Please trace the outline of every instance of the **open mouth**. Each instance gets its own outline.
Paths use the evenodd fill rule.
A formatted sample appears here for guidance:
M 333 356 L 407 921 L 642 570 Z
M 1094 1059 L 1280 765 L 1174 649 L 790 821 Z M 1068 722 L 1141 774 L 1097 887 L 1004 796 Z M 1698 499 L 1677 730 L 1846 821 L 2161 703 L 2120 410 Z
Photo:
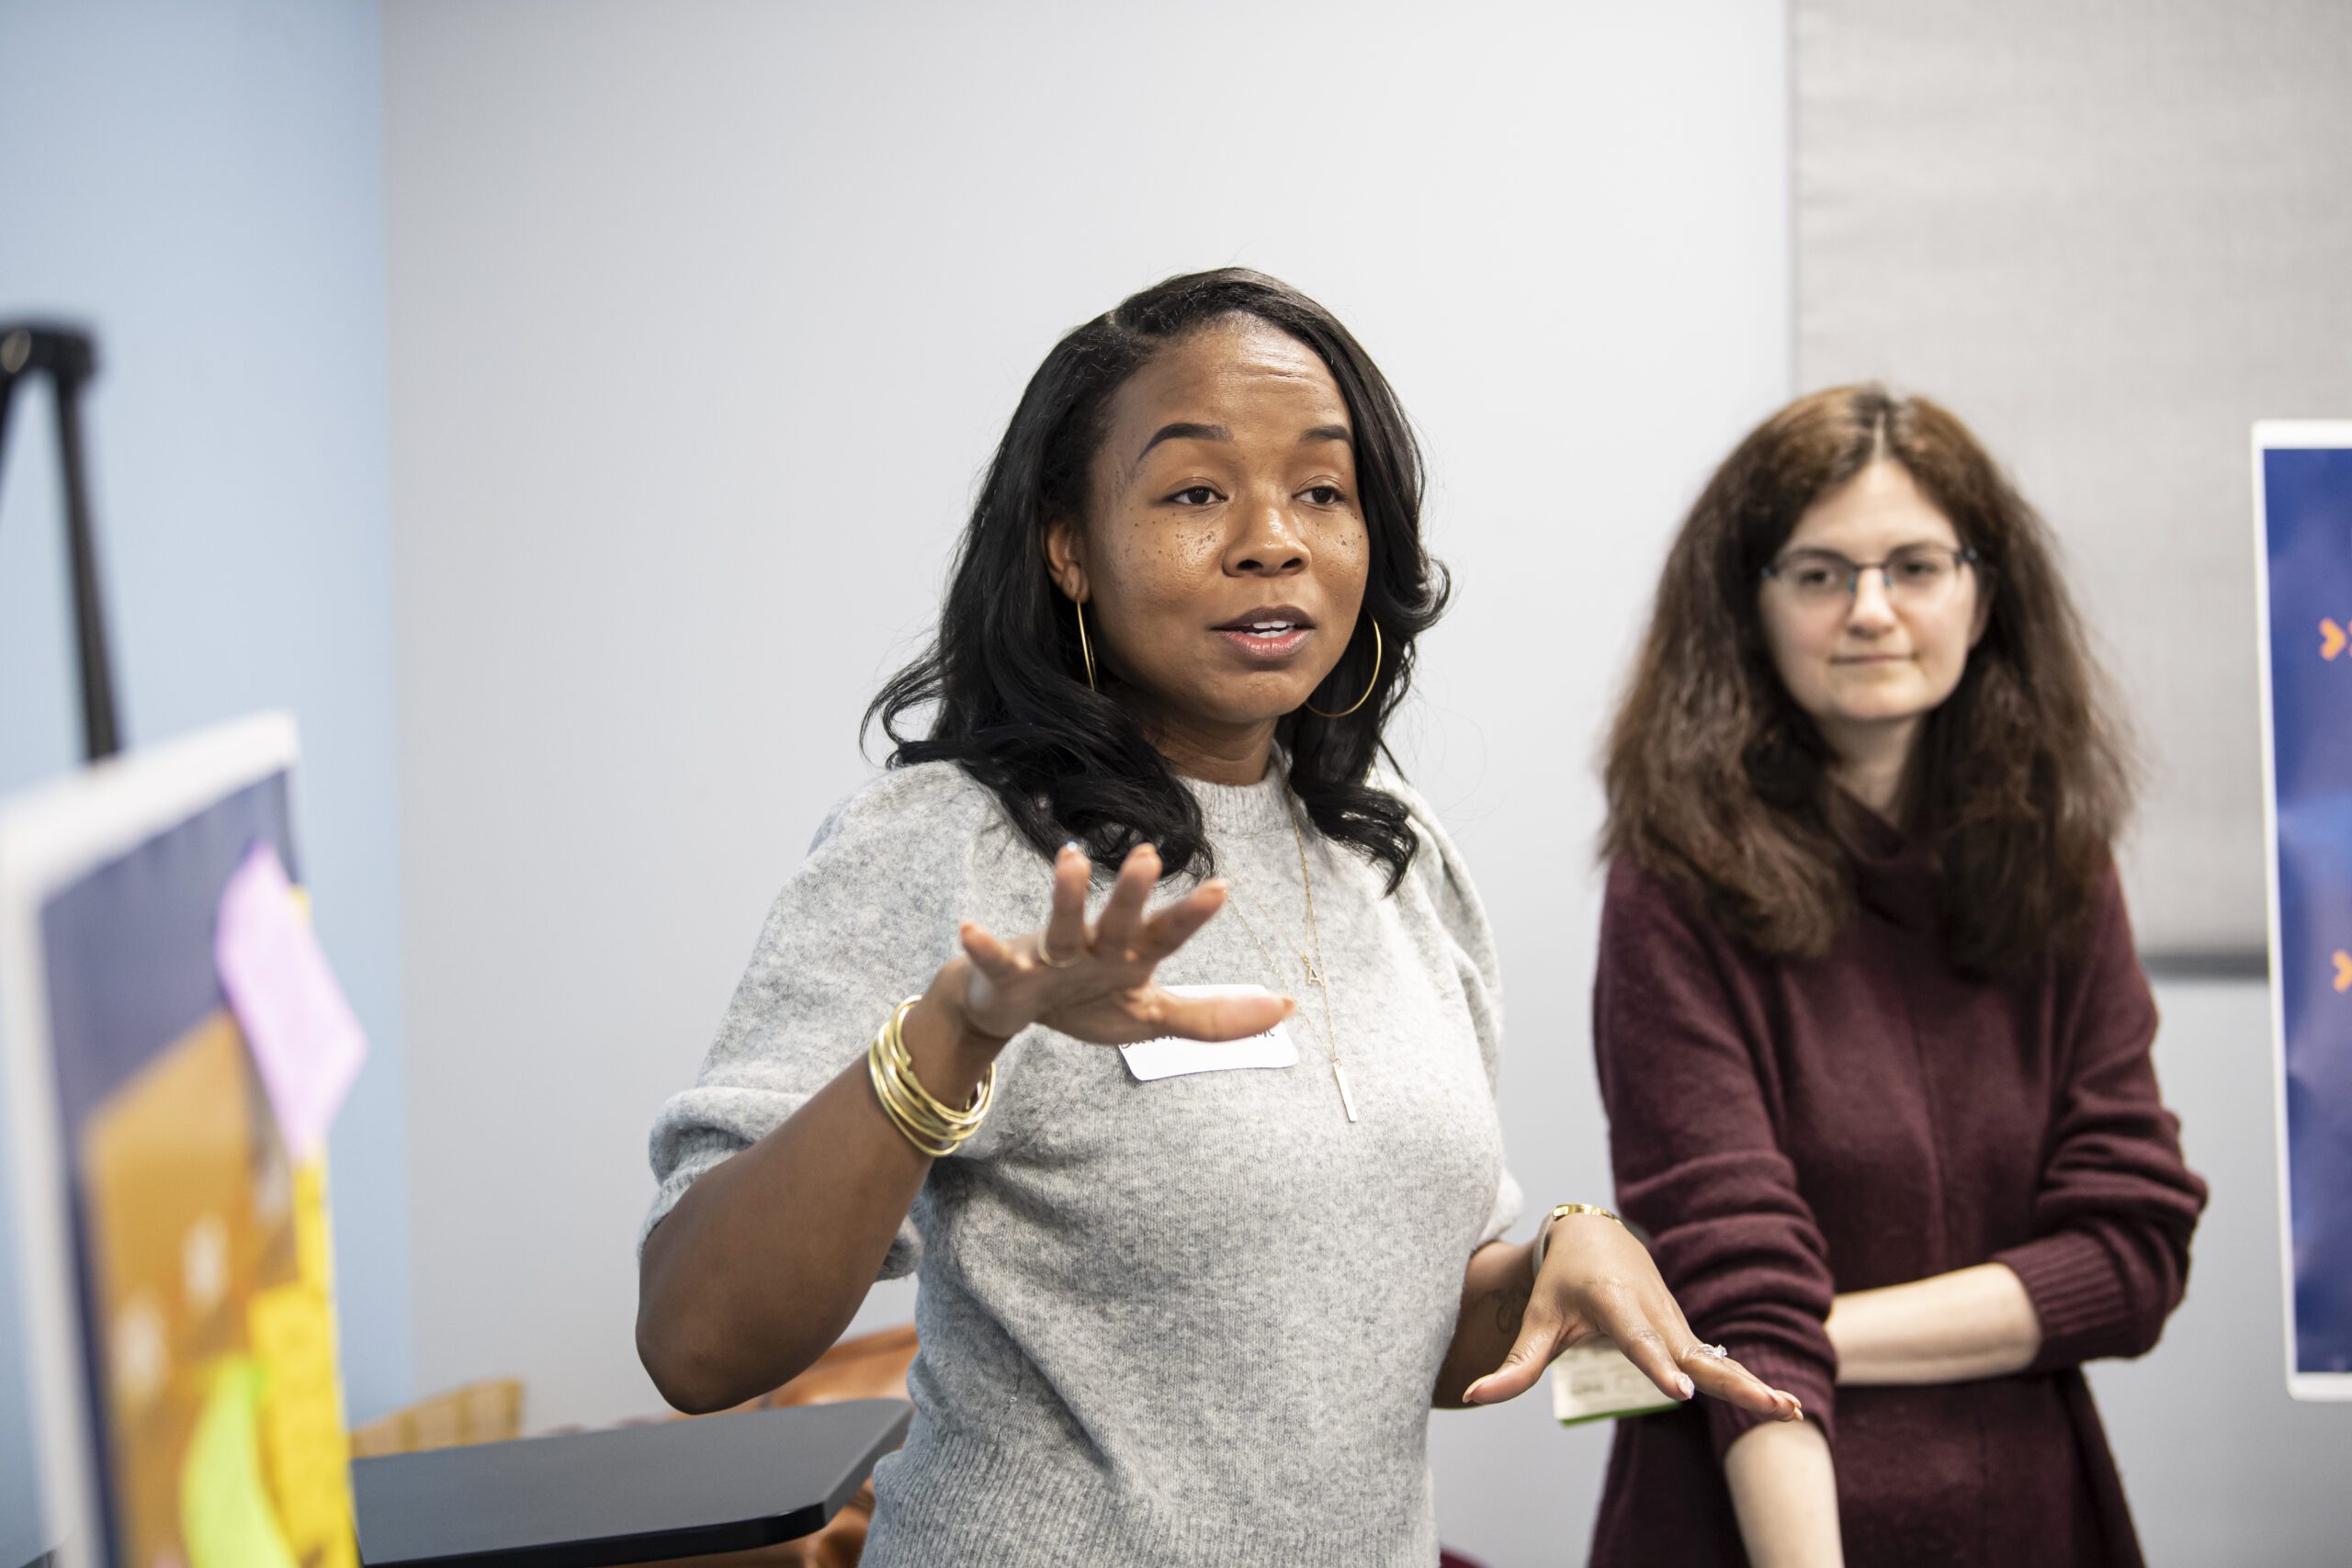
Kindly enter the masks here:
M 1278 639 L 1303 628 L 1296 623 L 1285 620 L 1252 622 L 1246 626 L 1223 628 L 1243 637 L 1261 639 Z
M 1312 621 L 1291 606 L 1278 606 L 1257 611 L 1212 628 L 1231 644 L 1255 659 L 1278 659 L 1293 653 L 1307 640 L 1314 628 Z

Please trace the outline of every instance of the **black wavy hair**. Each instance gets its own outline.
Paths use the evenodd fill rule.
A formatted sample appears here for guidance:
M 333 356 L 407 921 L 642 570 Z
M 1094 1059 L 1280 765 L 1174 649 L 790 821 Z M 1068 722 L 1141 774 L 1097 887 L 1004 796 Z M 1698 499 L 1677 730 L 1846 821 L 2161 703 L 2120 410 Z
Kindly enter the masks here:
M 1314 351 L 1331 372 L 1348 409 L 1371 557 L 1363 612 L 1335 670 L 1310 702 L 1331 712 L 1347 708 L 1374 679 L 1374 638 L 1364 618 L 1377 617 L 1385 644 L 1371 697 L 1346 718 L 1325 718 L 1299 709 L 1278 721 L 1276 740 L 1288 751 L 1290 782 L 1317 829 L 1385 868 L 1393 893 L 1419 848 L 1404 803 L 1370 783 L 1385 722 L 1409 688 L 1416 639 L 1442 615 L 1451 589 L 1445 570 L 1425 554 L 1419 531 L 1425 480 L 1419 447 L 1393 390 L 1360 344 L 1329 311 L 1293 288 L 1253 270 L 1228 268 L 1169 277 L 1065 335 L 1030 379 L 990 465 L 956 553 L 934 643 L 886 683 L 868 706 L 860 733 L 878 722 L 894 745 L 889 766 L 951 760 L 992 791 L 1023 836 L 1046 858 L 1074 838 L 1099 864 L 1114 864 L 1140 842 L 1157 846 L 1168 876 L 1209 874 L 1214 861 L 1196 804 L 1134 716 L 1110 695 L 1089 688 L 1070 604 L 1050 579 L 1044 541 L 1048 520 L 1085 516 L 1091 465 L 1106 435 L 1112 394 L 1155 355 L 1195 329 L 1241 314 L 1270 323 Z M 902 733 L 909 713 L 935 704 L 927 734 Z

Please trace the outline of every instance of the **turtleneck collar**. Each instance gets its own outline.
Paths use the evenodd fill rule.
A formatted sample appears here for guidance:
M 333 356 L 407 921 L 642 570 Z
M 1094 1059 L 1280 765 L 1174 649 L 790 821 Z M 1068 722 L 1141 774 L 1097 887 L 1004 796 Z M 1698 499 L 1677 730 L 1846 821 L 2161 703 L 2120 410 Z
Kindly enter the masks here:
M 1940 874 L 1931 841 L 1923 834 L 1907 834 L 1846 791 L 1833 787 L 1829 806 L 1831 827 L 1847 849 L 1853 866 L 1858 897 L 1865 908 L 1905 930 L 1933 931 L 1940 915 Z

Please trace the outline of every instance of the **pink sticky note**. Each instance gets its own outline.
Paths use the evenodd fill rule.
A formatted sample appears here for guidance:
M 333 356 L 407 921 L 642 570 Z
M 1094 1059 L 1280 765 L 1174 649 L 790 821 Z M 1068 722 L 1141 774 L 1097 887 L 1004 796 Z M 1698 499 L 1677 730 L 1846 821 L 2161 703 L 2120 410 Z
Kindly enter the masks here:
M 215 946 L 216 968 L 253 1055 L 284 1139 L 297 1163 L 307 1162 L 322 1148 L 328 1128 L 366 1056 L 366 1040 L 309 923 L 297 908 L 294 893 L 274 848 L 264 842 L 251 851 L 231 878 L 219 905 Z

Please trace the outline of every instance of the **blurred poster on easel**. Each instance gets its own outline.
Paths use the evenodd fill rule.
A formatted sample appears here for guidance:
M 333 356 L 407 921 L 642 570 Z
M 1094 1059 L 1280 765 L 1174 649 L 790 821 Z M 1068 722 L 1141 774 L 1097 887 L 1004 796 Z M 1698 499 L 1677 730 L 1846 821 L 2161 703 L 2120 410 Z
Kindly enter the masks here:
M 2352 1400 L 2352 422 L 2265 422 L 2254 426 L 2254 470 L 2261 615 L 2274 1049 L 2278 1078 L 2289 1390 L 2299 1400 Z
M 62 1568 L 356 1568 L 330 1269 L 324 1128 L 357 1066 L 357 1031 L 317 954 L 300 893 L 288 792 L 297 748 L 291 721 L 271 715 L 104 762 L 0 806 L 0 1036 L 7 1062 L 10 1151 L 44 1535 Z

